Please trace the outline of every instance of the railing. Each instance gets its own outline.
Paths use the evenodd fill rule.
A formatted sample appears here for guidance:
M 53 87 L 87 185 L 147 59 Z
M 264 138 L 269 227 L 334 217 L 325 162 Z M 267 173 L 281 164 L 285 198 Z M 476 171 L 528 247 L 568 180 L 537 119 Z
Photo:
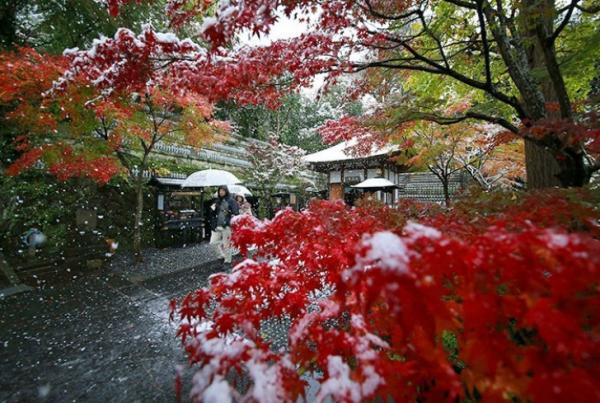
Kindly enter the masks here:
M 192 154 L 192 148 L 173 144 L 167 144 L 159 142 L 155 146 L 156 150 L 171 154 L 187 156 Z
M 183 156 L 188 158 L 197 159 L 202 161 L 220 163 L 238 167 L 247 168 L 251 166 L 250 162 L 242 159 L 224 155 L 214 150 L 197 148 L 186 146 L 171 144 L 157 143 L 155 147 L 157 151 L 176 156 Z M 216 147 L 230 150 L 235 149 L 232 147 L 220 145 Z
M 173 172 L 171 172 L 165 175 L 164 175 L 159 176 L 165 178 L 178 179 L 186 179 L 188 175 L 183 173 Z M 153 177 L 157 176 L 155 171 L 146 169 L 142 173 L 142 177 L 145 179 L 150 179 Z M 131 169 L 131 176 L 136 177 L 138 176 L 139 170 L 137 167 L 135 167 Z
M 246 149 L 228 145 L 222 144 L 213 144 L 215 145 L 210 145 L 217 150 L 222 150 L 229 153 L 234 154 L 241 155 L 239 156 L 244 156 L 248 155 Z
M 251 163 L 245 160 L 240 159 L 223 155 L 216 151 L 204 149 L 199 149 L 201 150 L 197 150 L 194 156 L 198 159 L 210 162 L 223 163 L 223 164 L 246 168 L 251 167 Z
M 142 177 L 146 179 L 148 179 L 152 177 L 153 175 L 152 171 L 148 170 L 144 170 L 143 172 L 142 170 Z M 130 172 L 131 172 L 131 176 L 136 177 L 139 175 L 139 170 L 137 167 L 133 167 Z

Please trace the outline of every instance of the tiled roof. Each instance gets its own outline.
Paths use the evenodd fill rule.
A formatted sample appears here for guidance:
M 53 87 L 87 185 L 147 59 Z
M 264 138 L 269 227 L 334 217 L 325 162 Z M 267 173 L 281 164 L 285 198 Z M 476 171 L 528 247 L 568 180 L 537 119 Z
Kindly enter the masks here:
M 444 202 L 443 186 L 439 178 L 432 173 L 426 172 L 417 172 L 415 173 L 405 173 L 399 174 L 399 178 L 398 185 L 400 186 L 399 195 L 400 198 L 431 202 Z M 466 185 L 469 180 L 468 175 L 464 172 L 457 172 L 451 176 L 449 183 L 449 192 L 451 196 L 461 188 Z

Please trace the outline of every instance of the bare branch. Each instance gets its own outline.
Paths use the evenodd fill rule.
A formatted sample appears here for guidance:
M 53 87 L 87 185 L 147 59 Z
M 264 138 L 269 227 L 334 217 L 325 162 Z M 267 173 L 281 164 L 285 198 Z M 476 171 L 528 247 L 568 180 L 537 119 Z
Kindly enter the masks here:
M 485 64 L 485 70 L 486 82 L 489 86 L 493 86 L 491 74 L 490 61 L 490 57 L 489 44 L 487 38 L 487 30 L 484 16 L 482 6 L 482 0 L 477 0 L 477 13 L 480 27 L 482 44 L 483 46 L 483 52 Z
M 350 66 L 357 72 L 373 67 L 384 67 L 398 69 L 427 72 L 429 73 L 449 76 L 474 88 L 485 91 L 498 100 L 514 108 L 520 117 L 526 116 L 525 112 L 516 98 L 503 93 L 486 83 L 471 78 L 451 68 L 447 68 L 436 61 L 422 55 L 417 52 L 407 43 L 403 42 L 404 48 L 413 56 L 414 60 L 408 58 L 396 59 L 392 59 L 362 64 L 354 64 Z M 427 65 L 417 64 L 405 64 L 413 62 L 421 62 Z M 396 61 L 402 61 L 407 63 L 403 64 L 395 64 Z
M 525 111 L 519 102 L 514 96 L 510 96 L 501 92 L 490 83 L 477 80 L 467 76 L 460 72 L 448 66 L 444 66 L 437 61 L 418 52 L 409 44 L 409 40 L 388 35 L 385 36 L 387 40 L 401 44 L 407 52 L 413 56 L 416 62 L 421 62 L 433 68 L 424 68 L 420 71 L 430 72 L 436 74 L 446 75 L 451 77 L 472 87 L 486 91 L 492 96 L 498 100 L 509 105 L 515 109 L 519 117 L 527 116 Z M 411 68 L 405 68 L 409 70 L 419 70 L 416 65 L 410 64 Z M 401 69 L 405 66 L 377 66 L 380 67 L 388 67 Z M 370 30 L 368 32 L 372 34 L 381 34 L 381 33 Z
M 445 67 L 449 69 L 450 66 L 443 47 L 441 42 L 437 36 L 430 30 L 425 19 L 423 12 L 419 12 L 418 15 L 423 27 L 424 32 L 428 33 L 431 38 L 433 39 L 437 46 L 437 49 L 444 63 Z
M 444 0 L 447 2 L 458 6 L 464 8 L 473 9 L 474 11 L 477 7 L 477 5 L 467 0 Z
M 497 124 L 516 134 L 519 134 L 519 129 L 514 125 L 503 118 L 497 117 L 474 111 L 467 111 L 465 114 L 456 116 L 442 116 L 434 113 L 426 112 L 416 112 L 410 115 L 410 119 L 405 120 L 420 120 L 434 122 L 441 125 L 450 125 L 458 123 L 468 119 L 473 119 L 486 121 L 492 123 Z
M 569 6 L 567 6 L 566 13 L 563 19 L 556 29 L 548 39 L 549 41 L 554 42 L 567 25 L 568 24 L 575 9 L 579 1 L 580 0 L 572 0 Z
M 441 173 L 437 170 L 441 167 L 434 167 L 430 165 L 427 165 L 427 167 L 430 171 L 431 172 L 441 181 L 445 180 L 444 179 L 441 174 Z M 439 168 L 437 169 L 435 168 Z

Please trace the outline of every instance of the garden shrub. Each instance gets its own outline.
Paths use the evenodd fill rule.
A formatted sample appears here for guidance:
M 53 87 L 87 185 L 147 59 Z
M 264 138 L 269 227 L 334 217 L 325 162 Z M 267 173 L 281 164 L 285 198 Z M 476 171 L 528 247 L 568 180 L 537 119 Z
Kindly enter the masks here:
M 372 205 L 349 209 L 340 202 L 314 201 L 305 212 L 285 211 L 266 223 L 244 215 L 234 223 L 234 241 L 244 254 L 252 244 L 257 247 L 252 260 L 245 260 L 228 273 L 213 274 L 208 285 L 171 304 L 172 314 L 180 319 L 178 333 L 191 363 L 198 367 L 191 392 L 193 400 L 295 401 L 306 393 L 308 377 L 318 384 L 315 400 L 354 401 L 392 398 L 396 401 L 596 401 L 600 399 L 599 358 L 600 351 L 598 273 L 600 266 L 597 211 L 586 203 L 590 195 L 577 199 L 557 192 L 524 195 L 511 203 L 503 199 L 501 207 L 484 209 L 476 200 L 447 212 L 416 204 L 408 208 L 394 209 Z M 289 324 L 286 348 L 275 348 L 261 330 L 266 320 L 285 318 Z M 230 377 L 232 371 L 247 376 L 250 388 L 236 388 Z

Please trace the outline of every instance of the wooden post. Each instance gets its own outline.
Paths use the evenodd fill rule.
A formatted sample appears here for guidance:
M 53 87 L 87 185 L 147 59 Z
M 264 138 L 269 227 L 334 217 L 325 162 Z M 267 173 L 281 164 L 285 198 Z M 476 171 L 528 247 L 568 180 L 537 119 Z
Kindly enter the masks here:
M 18 293 L 32 290 L 33 288 L 22 283 L 21 283 L 19 278 L 15 271 L 10 266 L 6 260 L 4 255 L 2 251 L 0 251 L 0 271 L 5 275 L 9 282 L 10 287 L 4 289 L 0 289 L 0 294 L 5 297 L 11 295 Z
M 17 275 L 13 269 L 9 266 L 8 262 L 4 259 L 4 254 L 0 252 L 0 270 L 6 277 L 11 285 L 15 286 L 19 284 L 21 282 L 20 281 Z
M 345 203 L 345 182 L 344 173 L 345 168 L 343 164 L 341 164 L 340 176 L 340 180 L 341 184 L 340 183 L 341 189 L 341 198 Z
M 198 242 L 202 242 L 205 238 L 205 234 L 206 230 L 205 226 L 206 220 L 205 220 L 204 199 L 204 189 L 201 189 L 200 192 L 200 226 L 199 231 L 200 229 L 200 234 Z

